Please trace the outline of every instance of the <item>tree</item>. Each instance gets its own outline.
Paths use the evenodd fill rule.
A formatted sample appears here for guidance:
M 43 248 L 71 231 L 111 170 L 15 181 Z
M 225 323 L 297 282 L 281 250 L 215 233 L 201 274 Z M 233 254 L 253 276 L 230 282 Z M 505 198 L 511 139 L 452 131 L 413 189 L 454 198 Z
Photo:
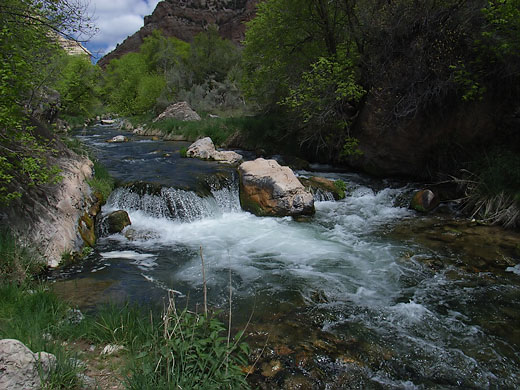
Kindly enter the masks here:
M 60 95 L 60 99 L 61 111 L 66 114 L 74 116 L 76 115 L 89 116 L 92 114 L 92 107 L 99 93 L 98 88 L 98 81 L 101 77 L 101 73 L 100 69 L 92 64 L 87 56 L 83 55 L 76 55 L 72 56 L 61 52 L 56 61 L 60 64 L 61 72 L 55 86 Z
M 44 141 L 36 136 L 28 118 L 36 113 L 42 114 L 42 104 L 50 93 L 49 88 L 59 70 L 50 65 L 59 49 L 52 33 L 60 33 L 67 36 L 87 33 L 91 27 L 85 13 L 86 5 L 78 0 L 3 0 L 0 6 L 0 203 L 6 203 L 21 195 L 18 187 L 47 182 L 55 177 L 55 169 L 48 166 L 46 159 L 49 149 Z

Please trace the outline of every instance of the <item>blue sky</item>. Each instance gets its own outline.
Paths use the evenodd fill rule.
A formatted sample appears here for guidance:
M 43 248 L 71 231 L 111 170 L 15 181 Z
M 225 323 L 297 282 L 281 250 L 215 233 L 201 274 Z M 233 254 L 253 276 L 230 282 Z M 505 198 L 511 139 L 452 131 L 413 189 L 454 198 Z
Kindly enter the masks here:
M 152 13 L 159 0 L 89 0 L 89 13 L 98 29 L 97 34 L 88 41 L 85 45 L 92 53 L 97 60 L 115 48 L 116 44 L 122 42 L 127 36 L 132 34 L 142 27 L 144 16 L 149 15 Z

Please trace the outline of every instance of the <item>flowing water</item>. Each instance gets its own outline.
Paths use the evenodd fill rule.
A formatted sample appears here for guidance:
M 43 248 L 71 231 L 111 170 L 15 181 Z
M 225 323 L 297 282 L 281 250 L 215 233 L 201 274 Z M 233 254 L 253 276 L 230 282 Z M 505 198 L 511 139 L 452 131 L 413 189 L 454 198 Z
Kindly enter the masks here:
M 105 299 L 161 304 L 168 289 L 174 290 L 178 300 L 193 307 L 202 303 L 201 248 L 204 258 L 210 306 L 226 310 L 231 283 L 234 324 L 238 329 L 252 317 L 247 333 L 259 359 L 252 379 L 258 388 L 323 389 L 512 389 L 520 387 L 520 244 L 519 235 L 502 233 L 456 221 L 447 221 L 447 216 L 421 217 L 404 207 L 414 186 L 386 181 L 375 181 L 356 174 L 323 172 L 319 175 L 348 182 L 348 198 L 335 202 L 322 193 L 314 217 L 299 222 L 289 218 L 260 218 L 240 210 L 236 172 L 232 169 L 216 163 L 181 158 L 178 151 L 185 144 L 137 138 L 121 145 L 103 142 L 116 134 L 113 128 L 92 127 L 77 136 L 92 146 L 115 178 L 123 184 L 111 195 L 102 213 L 120 209 L 128 211 L 132 224 L 122 234 L 102 235 L 93 253 L 85 261 L 56 272 L 56 287 L 81 306 L 92 307 Z

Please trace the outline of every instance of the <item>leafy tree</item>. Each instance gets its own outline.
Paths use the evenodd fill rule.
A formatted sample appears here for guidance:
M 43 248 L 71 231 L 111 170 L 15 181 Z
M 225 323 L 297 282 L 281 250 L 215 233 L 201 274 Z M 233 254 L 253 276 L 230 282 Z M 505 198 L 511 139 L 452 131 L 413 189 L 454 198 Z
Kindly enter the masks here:
M 20 188 L 50 181 L 56 177 L 56 170 L 48 166 L 46 157 L 49 152 L 47 141 L 37 137 L 28 119 L 32 115 L 43 115 L 46 108 L 44 104 L 50 94 L 49 87 L 54 79 L 57 69 L 50 65 L 58 48 L 52 33 L 60 32 L 66 35 L 88 32 L 90 27 L 88 18 L 84 12 L 86 6 L 79 1 L 73 0 L 4 0 L 0 5 L 0 203 L 7 203 L 14 198 L 21 196 Z
M 58 60 L 62 68 L 59 78 L 55 86 L 60 95 L 61 112 L 71 115 L 82 115 L 87 116 L 91 115 L 93 105 L 99 93 L 98 88 L 98 82 L 101 76 L 100 69 L 92 64 L 87 56 L 83 55 L 77 55 L 71 56 L 63 53 Z
M 219 34 L 216 26 L 210 26 L 207 31 L 202 32 L 196 35 L 192 44 L 189 56 L 187 60 L 187 66 L 193 74 L 193 82 L 196 84 L 202 84 L 211 79 L 220 82 L 224 81 L 228 73 L 240 60 L 240 51 L 232 42 L 221 38 Z

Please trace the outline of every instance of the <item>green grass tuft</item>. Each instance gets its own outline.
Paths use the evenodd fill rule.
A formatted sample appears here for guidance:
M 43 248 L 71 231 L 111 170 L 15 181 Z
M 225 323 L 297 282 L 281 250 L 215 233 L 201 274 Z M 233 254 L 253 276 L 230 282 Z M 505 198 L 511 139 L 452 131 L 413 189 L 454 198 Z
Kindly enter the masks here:
M 27 248 L 19 244 L 13 234 L 8 229 L 0 228 L 0 279 L 17 283 L 22 284 L 33 278 L 33 276 L 43 271 L 45 264 L 41 258 Z
M 114 179 L 110 175 L 108 171 L 102 164 L 97 161 L 94 161 L 94 177 L 88 181 L 94 192 L 98 192 L 102 197 L 102 202 L 105 202 L 110 194 L 113 190 L 115 185 Z

